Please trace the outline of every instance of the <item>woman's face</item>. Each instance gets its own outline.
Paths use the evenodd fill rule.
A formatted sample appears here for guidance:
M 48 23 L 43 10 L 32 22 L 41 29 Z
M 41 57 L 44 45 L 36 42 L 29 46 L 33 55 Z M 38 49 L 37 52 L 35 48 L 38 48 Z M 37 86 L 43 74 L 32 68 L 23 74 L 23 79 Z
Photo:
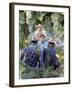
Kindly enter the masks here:
M 37 28 L 38 31 L 42 31 L 42 28 L 40 27 Z

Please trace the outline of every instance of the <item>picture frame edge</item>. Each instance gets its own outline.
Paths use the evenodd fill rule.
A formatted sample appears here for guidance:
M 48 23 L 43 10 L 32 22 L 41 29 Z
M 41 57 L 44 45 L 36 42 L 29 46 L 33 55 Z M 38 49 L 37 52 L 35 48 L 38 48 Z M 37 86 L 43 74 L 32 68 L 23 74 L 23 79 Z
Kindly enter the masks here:
M 71 37 L 70 32 L 69 32 L 69 81 L 68 82 L 56 83 L 50 83 L 46 84 L 48 83 L 44 84 L 46 83 L 42 84 L 38 84 L 30 85 L 32 84 L 28 85 L 14 85 L 14 6 L 17 5 L 28 5 L 41 6 L 48 6 L 46 7 L 50 6 L 48 7 L 54 7 L 52 6 L 57 7 L 68 8 L 69 10 L 69 31 L 70 31 L 70 6 L 69 5 L 65 6 L 67 5 L 52 5 L 48 4 L 50 5 L 46 4 L 40 4 L 26 3 L 20 3 L 16 2 L 13 2 L 9 3 L 9 54 L 10 52 L 9 57 L 9 86 L 12 87 L 27 87 L 36 86 L 40 86 L 53 85 L 57 85 L 70 84 L 71 80 L 70 79 L 71 75 L 70 77 L 70 35 Z M 12 57 L 12 55 L 13 55 L 13 56 Z

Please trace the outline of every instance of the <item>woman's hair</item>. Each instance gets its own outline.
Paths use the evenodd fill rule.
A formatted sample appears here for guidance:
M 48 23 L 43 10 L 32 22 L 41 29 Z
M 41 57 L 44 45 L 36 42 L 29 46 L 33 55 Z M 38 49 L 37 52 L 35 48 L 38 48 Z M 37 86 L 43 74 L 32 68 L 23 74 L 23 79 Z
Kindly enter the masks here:
M 40 37 L 44 37 L 45 39 L 45 35 L 43 34 L 41 34 Z
M 35 28 L 37 29 L 38 28 L 43 28 L 42 24 L 38 24 Z

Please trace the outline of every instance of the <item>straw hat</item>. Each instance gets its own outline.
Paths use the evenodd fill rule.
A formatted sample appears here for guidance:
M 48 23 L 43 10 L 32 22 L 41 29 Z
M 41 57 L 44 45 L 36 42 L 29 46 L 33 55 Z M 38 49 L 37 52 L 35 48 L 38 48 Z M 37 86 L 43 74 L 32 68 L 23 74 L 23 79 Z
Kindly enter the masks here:
M 39 24 L 35 27 L 38 28 L 42 28 L 44 27 L 40 24 Z

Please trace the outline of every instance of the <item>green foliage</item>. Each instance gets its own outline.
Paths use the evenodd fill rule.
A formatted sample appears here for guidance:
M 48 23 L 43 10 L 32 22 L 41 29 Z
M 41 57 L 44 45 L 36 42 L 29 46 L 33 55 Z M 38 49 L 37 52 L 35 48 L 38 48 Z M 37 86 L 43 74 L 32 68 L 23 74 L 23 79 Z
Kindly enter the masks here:
M 40 78 L 48 78 L 59 77 L 63 77 L 64 73 L 63 70 L 63 66 L 59 66 L 61 67 L 59 68 L 55 70 L 54 70 L 52 66 L 48 66 L 47 68 L 33 68 L 27 65 L 28 66 L 24 66 L 21 64 L 20 63 L 21 68 L 20 66 L 20 79 L 27 79 Z M 21 65 L 22 65 L 22 66 L 21 66 Z
M 43 24 L 44 28 L 46 31 L 48 35 L 48 37 L 51 37 L 57 40 L 57 41 L 62 40 L 64 41 L 64 15 L 63 13 L 53 12 L 45 12 L 29 11 L 19 11 L 19 49 L 21 49 L 25 47 L 30 44 L 32 36 L 33 36 L 35 29 L 36 25 L 39 23 Z M 64 74 L 63 69 L 64 71 L 64 53 L 60 47 L 58 48 L 57 49 L 57 53 L 59 57 L 59 59 L 61 63 L 61 65 L 59 69 L 55 70 L 54 71 L 52 66 L 48 66 L 47 68 L 33 68 L 27 65 L 23 64 L 20 63 L 19 66 L 19 73 L 20 79 L 37 78 L 45 78 L 56 77 L 60 77 L 61 75 L 61 78 Z M 48 57 L 50 61 L 49 53 L 48 51 Z M 39 50 L 36 51 L 39 53 Z M 50 32 L 50 36 L 49 34 Z
M 27 40 L 31 38 L 32 37 L 31 35 L 34 35 L 32 34 L 35 30 L 36 25 L 39 23 L 43 24 L 44 28 L 48 34 L 49 37 L 49 33 L 51 33 L 51 37 L 56 39 L 57 40 L 63 39 L 62 40 L 64 39 L 64 17 L 63 13 L 53 12 L 55 13 L 51 12 L 44 12 L 30 11 L 19 11 L 19 42 L 20 48 L 21 48 L 25 47 L 25 43 L 26 44 L 24 40 L 26 39 Z M 28 38 L 30 35 L 31 37 L 29 38 Z

